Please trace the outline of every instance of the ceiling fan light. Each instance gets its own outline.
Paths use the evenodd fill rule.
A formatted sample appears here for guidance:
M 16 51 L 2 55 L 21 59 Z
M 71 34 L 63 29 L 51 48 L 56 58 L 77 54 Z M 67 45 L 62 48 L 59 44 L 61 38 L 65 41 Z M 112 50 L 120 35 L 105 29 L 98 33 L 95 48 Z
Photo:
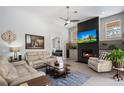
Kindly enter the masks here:
M 68 23 L 70 23 L 69 19 L 66 23 L 70 24 Z

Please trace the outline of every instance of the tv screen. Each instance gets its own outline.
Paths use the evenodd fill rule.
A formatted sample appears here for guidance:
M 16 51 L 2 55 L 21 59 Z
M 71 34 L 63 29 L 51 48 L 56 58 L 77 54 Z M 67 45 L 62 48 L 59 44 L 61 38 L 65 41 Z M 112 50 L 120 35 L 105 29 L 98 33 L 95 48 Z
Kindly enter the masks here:
M 96 36 L 96 29 L 91 29 L 93 30 L 88 30 L 80 32 L 78 32 L 78 37 L 77 35 L 78 41 L 78 43 L 93 43 L 97 41 Z

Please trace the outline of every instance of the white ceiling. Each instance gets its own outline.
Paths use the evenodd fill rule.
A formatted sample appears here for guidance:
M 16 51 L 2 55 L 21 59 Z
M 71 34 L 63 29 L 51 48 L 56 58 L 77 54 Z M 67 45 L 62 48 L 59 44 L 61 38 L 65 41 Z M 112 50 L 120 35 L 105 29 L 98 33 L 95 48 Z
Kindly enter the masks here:
M 85 20 L 86 18 L 99 16 L 101 18 L 116 14 L 124 11 L 124 6 L 70 6 L 70 19 L 74 19 Z M 58 18 L 61 17 L 65 17 L 66 19 L 66 12 L 67 14 L 66 6 L 27 6 L 27 7 L 25 6 L 23 7 L 15 7 L 25 11 L 38 15 L 40 17 L 42 17 L 48 21 L 52 23 L 61 24 L 63 25 L 64 23 L 64 21 Z M 78 11 L 77 15 L 76 13 L 75 15 L 74 11 Z M 13 8 L 15 8 L 14 6 Z

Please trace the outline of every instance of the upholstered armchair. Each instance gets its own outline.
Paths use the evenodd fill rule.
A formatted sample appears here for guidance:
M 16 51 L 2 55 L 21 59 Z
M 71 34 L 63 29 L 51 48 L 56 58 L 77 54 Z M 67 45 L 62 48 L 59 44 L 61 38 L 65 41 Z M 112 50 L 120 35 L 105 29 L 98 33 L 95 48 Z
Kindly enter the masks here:
M 88 66 L 94 70 L 98 72 L 107 72 L 112 70 L 112 62 L 107 60 L 106 57 L 105 57 L 108 52 L 102 52 L 99 57 L 100 58 L 94 57 L 90 57 L 88 61 Z

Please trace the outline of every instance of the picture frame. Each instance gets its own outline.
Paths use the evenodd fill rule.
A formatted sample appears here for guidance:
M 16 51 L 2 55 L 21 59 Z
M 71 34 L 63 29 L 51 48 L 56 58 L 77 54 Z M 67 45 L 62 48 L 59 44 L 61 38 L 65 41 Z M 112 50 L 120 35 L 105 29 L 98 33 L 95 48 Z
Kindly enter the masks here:
M 25 48 L 28 49 L 44 49 L 44 36 L 34 35 L 29 34 L 25 34 Z
M 108 39 L 121 38 L 122 37 L 121 26 L 121 20 L 119 19 L 117 20 L 115 20 L 105 23 L 105 37 Z

